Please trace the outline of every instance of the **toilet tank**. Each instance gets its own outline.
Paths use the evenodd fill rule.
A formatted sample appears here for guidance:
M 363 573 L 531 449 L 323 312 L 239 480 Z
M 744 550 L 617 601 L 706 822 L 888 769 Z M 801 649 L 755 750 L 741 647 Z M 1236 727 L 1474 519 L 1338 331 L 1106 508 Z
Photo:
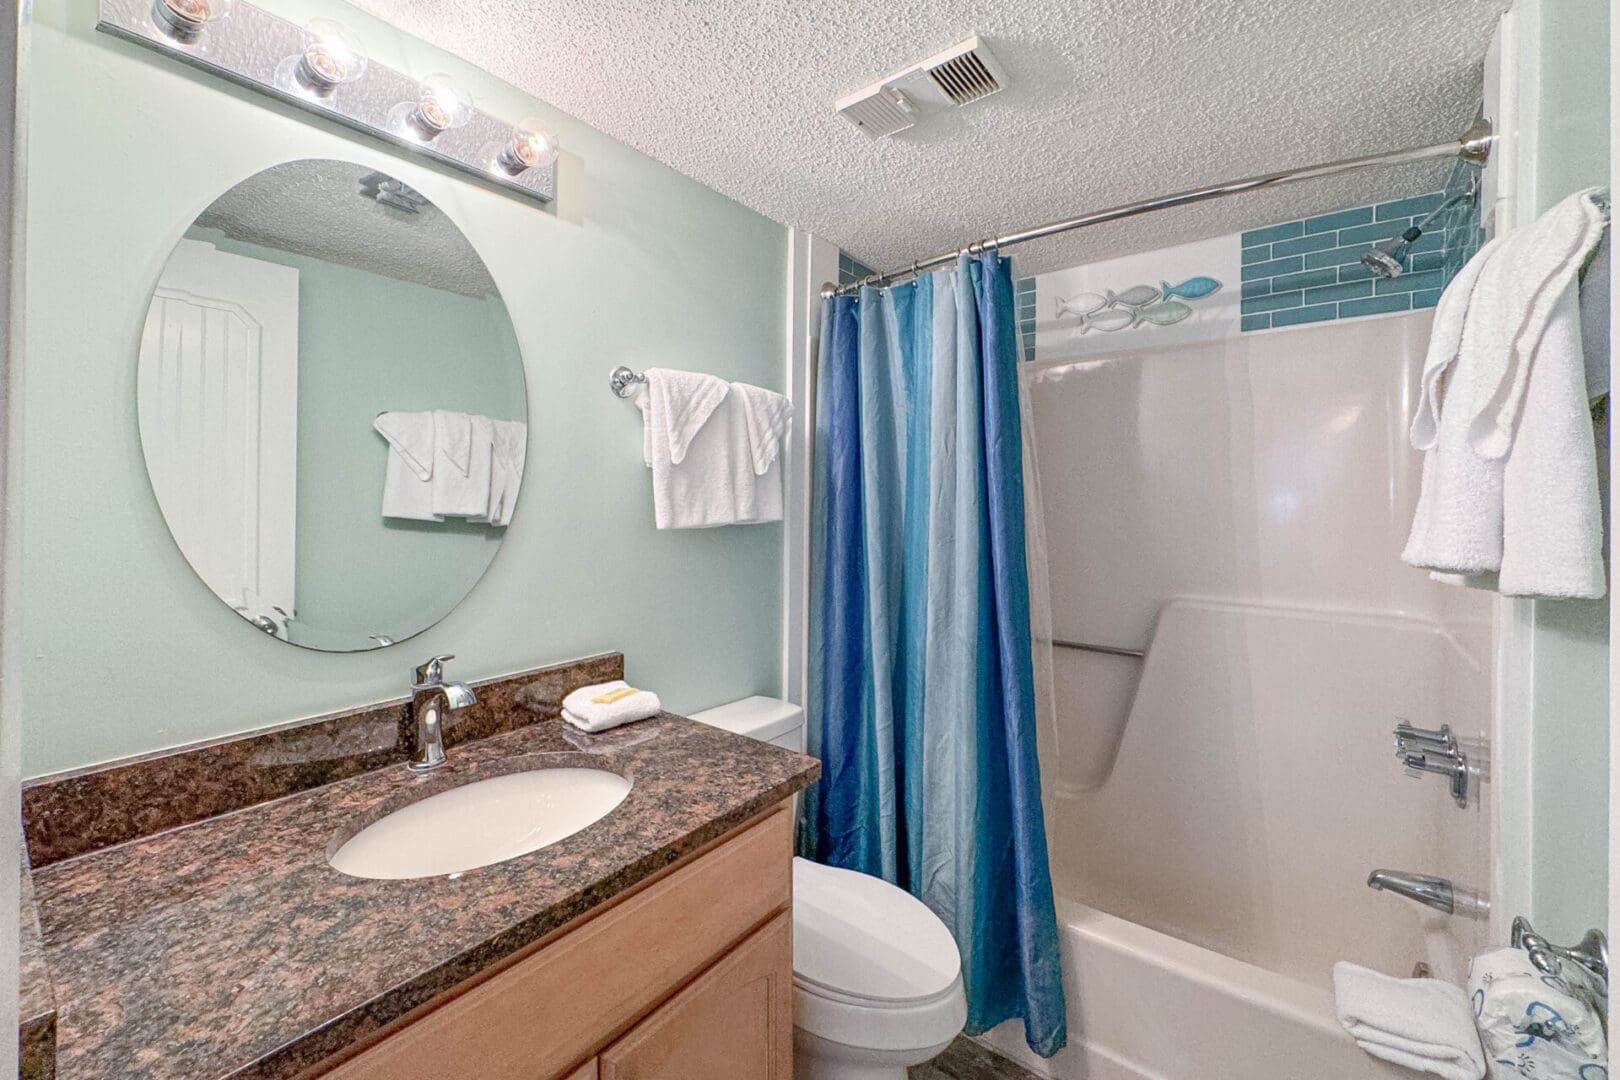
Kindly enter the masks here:
M 691 714 L 691 719 L 800 753 L 805 750 L 805 719 L 803 708 L 786 701 L 765 696 L 753 696 Z

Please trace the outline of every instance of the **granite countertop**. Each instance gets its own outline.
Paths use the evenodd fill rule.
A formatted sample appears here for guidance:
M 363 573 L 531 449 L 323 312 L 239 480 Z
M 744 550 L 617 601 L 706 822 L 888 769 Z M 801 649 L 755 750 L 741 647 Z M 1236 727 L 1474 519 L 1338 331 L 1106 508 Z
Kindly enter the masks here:
M 19 898 L 19 1080 L 49 1080 L 54 1074 L 54 1038 L 56 1010 L 53 987 L 46 961 L 31 876 L 27 865 L 22 865 Z
M 813 759 L 667 714 L 593 737 L 549 720 L 453 747 L 449 766 L 422 778 L 394 765 L 33 870 L 33 880 L 57 1010 L 56 1075 L 62 1080 L 194 1080 L 293 1077 L 807 786 L 820 769 Z M 450 877 L 395 881 L 356 879 L 329 867 L 327 853 L 362 827 L 407 802 L 477 779 L 536 767 L 583 765 L 630 776 L 633 790 L 614 812 L 581 832 L 529 855 Z

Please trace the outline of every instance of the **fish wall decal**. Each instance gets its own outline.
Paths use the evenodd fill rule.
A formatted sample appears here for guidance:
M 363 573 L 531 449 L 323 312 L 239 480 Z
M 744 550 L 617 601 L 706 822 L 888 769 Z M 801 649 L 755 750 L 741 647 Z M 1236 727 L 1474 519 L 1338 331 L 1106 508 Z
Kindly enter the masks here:
M 1107 296 L 1095 293 L 1082 293 L 1070 298 L 1057 297 L 1057 316 L 1061 318 L 1066 315 L 1072 315 L 1083 318 L 1109 305 L 1111 293 Z
M 1160 326 L 1169 326 L 1186 319 L 1192 312 L 1192 307 L 1175 300 L 1168 300 L 1143 307 L 1135 311 L 1138 321 Z
M 1137 318 L 1135 311 L 1117 307 L 1108 307 L 1097 311 L 1081 319 L 1078 330 L 1083 334 L 1092 329 L 1108 332 L 1123 330 L 1136 324 Z
M 1110 291 L 1109 295 L 1111 304 L 1121 304 L 1136 307 L 1162 299 L 1159 289 L 1145 284 L 1131 287 L 1117 294 Z
M 1207 276 L 1196 276 L 1176 285 L 1161 281 L 1161 299 L 1168 300 L 1172 297 L 1181 297 L 1187 299 L 1198 299 L 1208 296 L 1221 289 L 1221 281 Z

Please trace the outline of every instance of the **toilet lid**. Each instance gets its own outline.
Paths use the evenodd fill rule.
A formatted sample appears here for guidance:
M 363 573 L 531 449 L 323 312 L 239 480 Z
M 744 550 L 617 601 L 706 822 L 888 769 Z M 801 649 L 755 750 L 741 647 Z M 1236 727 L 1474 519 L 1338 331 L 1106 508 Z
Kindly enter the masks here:
M 933 997 L 953 988 L 960 971 L 960 957 L 955 941 L 941 920 L 922 902 L 900 888 L 873 876 L 795 858 L 793 862 L 794 972 L 796 981 L 823 987 L 838 994 L 882 1002 L 913 1001 Z

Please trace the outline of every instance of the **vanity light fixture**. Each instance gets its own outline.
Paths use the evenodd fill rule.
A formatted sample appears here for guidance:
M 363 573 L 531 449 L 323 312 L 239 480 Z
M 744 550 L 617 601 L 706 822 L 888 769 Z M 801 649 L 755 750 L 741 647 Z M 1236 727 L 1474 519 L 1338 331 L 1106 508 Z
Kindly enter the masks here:
M 531 168 L 542 165 L 551 166 L 559 156 L 555 139 L 544 127 L 542 121 L 536 118 L 530 118 L 519 122 L 514 129 L 510 140 L 495 157 L 495 165 L 510 176 L 516 176 Z
M 404 132 L 422 142 L 430 142 L 448 130 L 464 125 L 473 113 L 472 97 L 459 87 L 451 76 L 444 74 L 433 74 L 422 79 L 419 85 L 417 99 L 414 103 L 406 103 L 402 110 L 402 124 Z
M 303 26 L 301 50 L 298 55 L 286 58 L 277 67 L 275 79 L 278 88 L 306 97 L 319 100 L 329 98 L 339 85 L 357 80 L 365 73 L 368 58 L 363 46 L 352 30 L 335 19 L 322 17 L 312 19 Z
M 209 24 L 221 21 L 229 17 L 234 0 L 152 0 L 151 19 L 157 30 L 164 36 L 174 42 L 186 45 L 195 44 L 200 40 Z

